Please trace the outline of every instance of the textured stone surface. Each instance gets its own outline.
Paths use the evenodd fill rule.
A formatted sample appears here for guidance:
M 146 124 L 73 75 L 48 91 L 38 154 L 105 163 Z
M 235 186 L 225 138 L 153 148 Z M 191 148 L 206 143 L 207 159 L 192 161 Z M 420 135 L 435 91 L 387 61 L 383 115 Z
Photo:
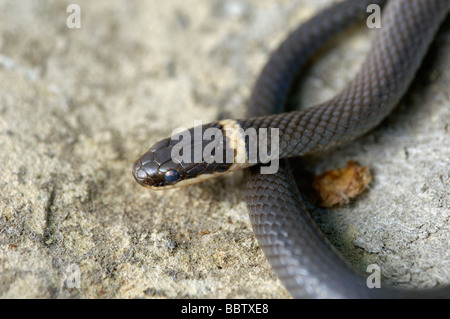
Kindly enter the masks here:
M 269 53 L 291 29 L 330 1 L 190 1 L 188 7 L 185 1 L 80 1 L 82 29 L 69 29 L 66 25 L 66 3 L 50 1 L 5 1 L 0 1 L 0 294 L 4 298 L 30 297 L 39 298 L 175 298 L 285 298 L 290 296 L 271 271 L 253 235 L 246 210 L 242 173 L 187 188 L 162 192 L 150 192 L 136 184 L 131 174 L 132 161 L 155 142 L 169 135 L 175 127 L 191 127 L 194 120 L 213 121 L 219 118 L 243 116 L 245 104 L 254 81 Z M 378 129 L 349 146 L 320 158 L 309 158 L 304 165 L 308 172 L 318 172 L 344 165 L 350 158 L 371 167 L 373 178 L 369 191 L 348 206 L 326 210 L 313 208 L 314 217 L 343 254 L 362 271 L 372 262 L 380 265 L 386 282 L 403 286 L 428 286 L 450 282 L 449 230 L 450 226 L 449 126 L 450 36 L 448 22 L 411 91 L 394 113 Z M 370 47 L 371 37 L 362 29 L 325 54 L 307 71 L 299 93 L 302 107 L 323 101 L 342 88 L 356 71 Z M 80 288 L 68 288 L 71 265 L 80 273 Z

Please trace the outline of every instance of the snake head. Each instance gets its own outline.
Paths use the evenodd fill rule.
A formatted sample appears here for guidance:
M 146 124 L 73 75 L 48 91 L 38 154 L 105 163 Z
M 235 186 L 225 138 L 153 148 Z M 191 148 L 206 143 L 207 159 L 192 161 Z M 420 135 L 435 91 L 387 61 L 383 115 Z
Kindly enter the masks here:
M 135 179 L 142 186 L 155 189 L 170 188 L 185 177 L 186 172 L 181 163 L 173 161 L 171 157 L 171 152 L 173 145 L 170 138 L 166 138 L 152 146 L 148 151 L 135 161 L 132 168 L 132 172 Z
M 167 138 L 162 140 L 151 147 L 147 152 L 137 159 L 133 165 L 132 170 L 133 175 L 136 181 L 142 186 L 157 190 L 163 189 L 167 189 L 194 184 L 229 172 L 233 170 L 233 163 L 219 162 L 210 162 L 205 159 L 204 152 L 205 148 L 211 143 L 211 140 L 196 139 L 193 128 L 185 131 L 182 139 Z M 218 124 L 210 124 L 202 127 L 202 134 L 208 128 L 213 127 L 217 129 L 222 129 Z M 227 140 L 225 136 L 221 135 L 222 136 L 217 142 L 225 145 Z M 226 146 L 222 150 L 224 157 L 226 152 Z M 195 153 L 199 154 L 198 149 L 201 153 L 196 160 Z M 178 157 L 173 154 L 180 154 L 184 154 Z M 182 147 L 177 143 L 183 143 Z M 230 150 L 233 154 L 235 150 Z M 175 146 L 178 149 L 174 150 Z M 183 157 L 186 154 L 190 155 Z

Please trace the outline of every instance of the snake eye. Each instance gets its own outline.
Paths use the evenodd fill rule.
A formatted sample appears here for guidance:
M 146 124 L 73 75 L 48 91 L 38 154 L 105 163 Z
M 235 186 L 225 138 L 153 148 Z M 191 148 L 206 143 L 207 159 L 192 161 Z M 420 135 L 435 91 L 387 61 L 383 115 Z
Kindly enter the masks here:
M 170 170 L 165 173 L 164 178 L 167 183 L 172 183 L 176 182 L 180 178 L 179 173 L 175 170 Z

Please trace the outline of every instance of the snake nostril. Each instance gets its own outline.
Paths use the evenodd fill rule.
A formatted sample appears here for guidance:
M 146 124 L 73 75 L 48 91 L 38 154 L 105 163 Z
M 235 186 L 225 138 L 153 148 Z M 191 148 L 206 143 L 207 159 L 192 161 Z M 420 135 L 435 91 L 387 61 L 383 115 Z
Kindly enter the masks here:
M 142 166 L 142 164 L 140 160 L 138 160 L 133 164 L 132 171 L 133 175 L 135 179 L 139 184 L 144 185 L 148 185 L 150 182 L 147 174 L 145 170 Z
M 139 170 L 140 170 L 142 165 L 140 160 L 137 160 L 133 163 L 132 168 L 133 175 L 136 175 Z

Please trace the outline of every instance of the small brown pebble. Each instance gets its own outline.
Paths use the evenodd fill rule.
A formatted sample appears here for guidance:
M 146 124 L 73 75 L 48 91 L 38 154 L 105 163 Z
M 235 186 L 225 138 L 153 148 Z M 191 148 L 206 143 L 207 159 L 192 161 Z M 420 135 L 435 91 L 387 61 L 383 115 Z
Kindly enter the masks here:
M 318 205 L 325 207 L 331 207 L 337 205 L 349 204 L 350 199 L 354 198 L 365 190 L 371 179 L 370 171 L 368 166 L 359 166 L 355 161 L 348 161 L 346 167 L 341 169 L 336 169 L 328 171 L 314 177 L 312 186 L 316 191 L 318 195 Z

